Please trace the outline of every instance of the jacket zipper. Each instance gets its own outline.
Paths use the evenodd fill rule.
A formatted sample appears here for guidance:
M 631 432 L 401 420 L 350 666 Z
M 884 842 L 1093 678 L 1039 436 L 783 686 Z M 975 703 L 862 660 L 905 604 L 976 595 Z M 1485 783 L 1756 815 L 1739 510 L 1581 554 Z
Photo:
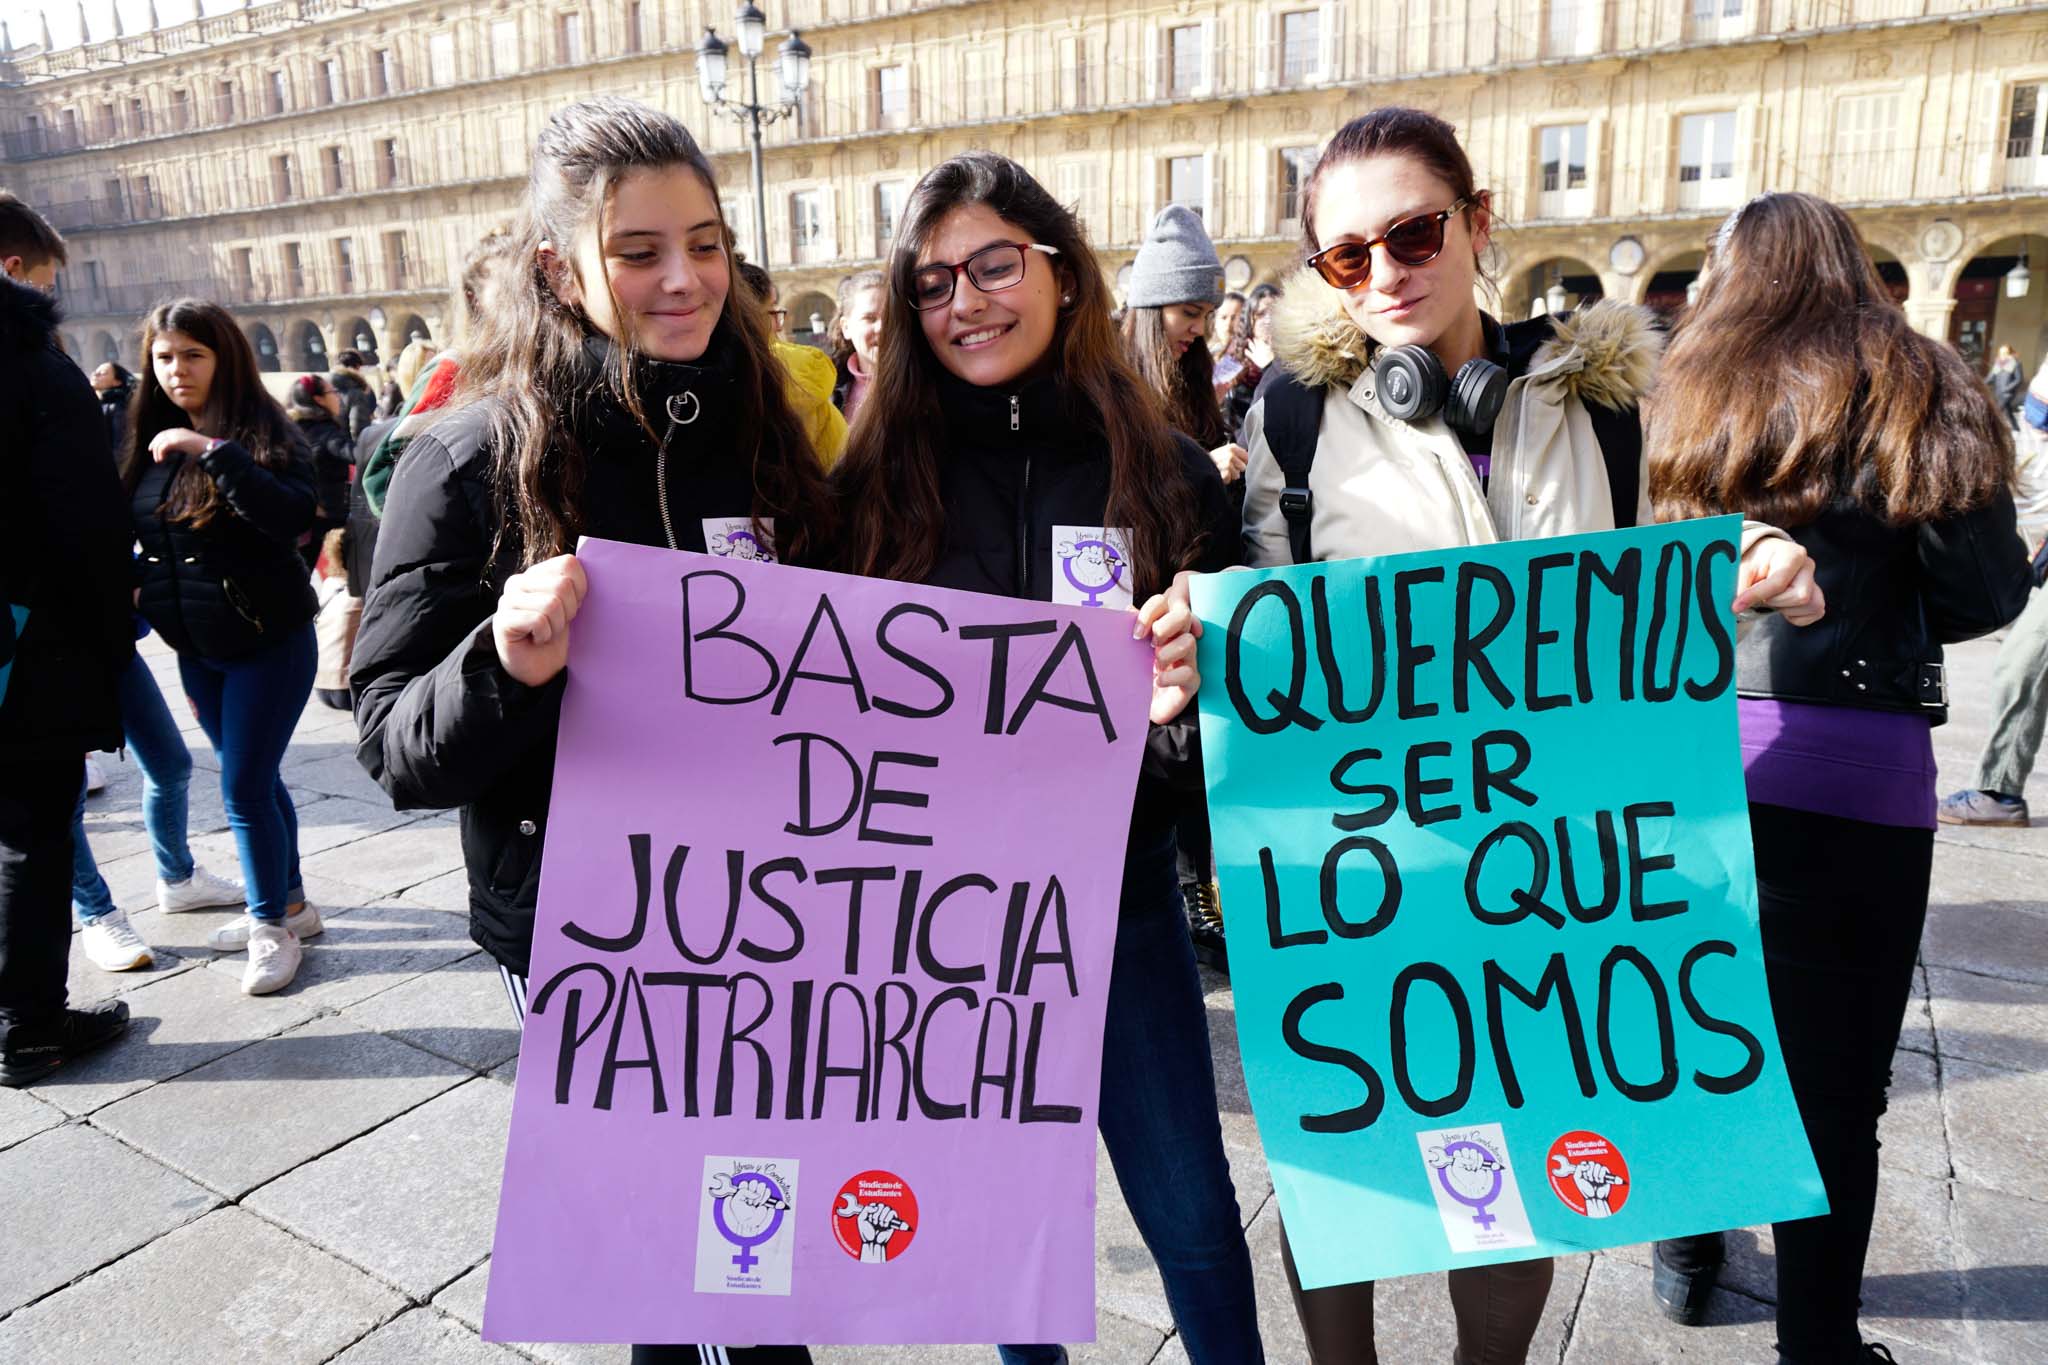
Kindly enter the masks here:
M 1027 448 L 1024 458 L 1021 487 L 1017 505 L 1017 548 L 1020 596 L 1028 598 L 1031 592 L 1031 577 L 1030 568 L 1031 544 L 1029 520 L 1029 510 L 1031 483 L 1031 457 Z M 1013 433 L 1021 430 L 1021 406 L 1019 396 L 1012 394 L 1010 398 L 1010 426 Z
M 670 424 L 657 449 L 656 489 L 662 524 L 668 548 L 672 550 L 678 549 L 667 492 L 666 472 L 668 447 L 679 423 L 671 416 Z

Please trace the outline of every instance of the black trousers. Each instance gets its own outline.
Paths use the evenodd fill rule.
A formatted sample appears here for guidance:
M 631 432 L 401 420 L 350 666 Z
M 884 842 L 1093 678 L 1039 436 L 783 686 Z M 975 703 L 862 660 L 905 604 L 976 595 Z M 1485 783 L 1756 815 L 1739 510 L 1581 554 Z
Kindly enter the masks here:
M 1799 1365 L 1830 1365 L 1861 1360 L 1860 1289 L 1879 1179 L 1878 1134 L 1927 909 L 1934 831 L 1877 825 L 1753 802 L 1751 820 L 1759 887 L 1761 937 L 1771 999 L 1791 1086 L 1832 1210 L 1824 1216 L 1774 1225 L 1778 1298 L 1778 1347 L 1784 1358 Z M 1719 1235 L 1659 1245 L 1667 1262 L 1688 1269 Z
M 82 779 L 82 756 L 65 759 L 0 763 L 0 1041 L 14 1024 L 41 1020 L 64 1010 L 71 923 L 72 816 Z

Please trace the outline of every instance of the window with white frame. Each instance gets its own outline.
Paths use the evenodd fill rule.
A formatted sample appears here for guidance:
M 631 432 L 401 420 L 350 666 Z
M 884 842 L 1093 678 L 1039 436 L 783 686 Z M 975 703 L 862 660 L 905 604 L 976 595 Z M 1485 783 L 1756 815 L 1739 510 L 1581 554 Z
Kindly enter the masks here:
M 585 60 L 584 17 L 580 11 L 570 11 L 559 14 L 557 20 L 557 60 L 564 65 L 580 64 Z
M 493 74 L 501 76 L 513 74 L 520 70 L 520 49 L 517 19 L 508 17 L 492 21 L 489 28 L 489 42 Z
M 1736 114 L 1731 111 L 1682 116 L 1679 132 L 1678 204 L 1680 208 L 1731 207 L 1736 200 L 1735 159 Z
M 1591 208 L 1587 157 L 1589 137 L 1588 124 L 1544 126 L 1538 133 L 1537 211 L 1540 218 L 1550 219 L 1588 216 Z
M 969 119 L 980 119 L 995 116 L 1002 108 L 1000 79 L 997 75 L 998 63 L 994 49 L 987 47 L 971 47 L 963 54 L 962 115 Z
M 1105 236 L 1100 191 L 1100 163 L 1092 159 L 1057 163 L 1055 174 L 1055 193 L 1060 202 L 1070 208 L 1097 241 Z
M 629 0 L 625 11 L 624 34 L 624 50 L 628 53 L 637 53 L 643 50 L 644 43 L 643 32 L 643 6 L 640 0 Z
M 2008 191 L 2048 186 L 2048 120 L 2043 98 L 2048 92 L 2048 82 L 2016 84 L 2011 91 L 2004 144 L 2005 167 L 2004 188 Z
M 873 212 L 875 233 L 874 256 L 886 256 L 889 252 L 907 193 L 907 186 L 902 181 L 885 181 L 875 184 L 873 192 Z
M 1747 0 L 1692 0 L 1692 31 L 1695 38 L 1705 39 L 1738 36 Z
M 1546 0 L 1546 23 L 1544 33 L 1544 55 L 1553 57 L 1588 55 L 1598 50 L 1599 44 L 1602 0 Z
M 1280 17 L 1280 79 L 1283 84 L 1296 84 L 1316 79 L 1320 76 L 1321 14 L 1314 9 L 1283 13 Z
M 253 296 L 256 281 L 253 247 L 235 247 L 232 252 L 233 279 L 239 298 L 248 299 Z
M 411 254 L 406 233 L 402 230 L 394 230 L 383 233 L 384 264 L 386 288 L 394 290 L 406 288 L 410 285 L 411 267 Z
M 432 85 L 445 86 L 454 84 L 457 78 L 455 37 L 452 31 L 441 31 L 428 36 L 428 58 L 429 80 Z
M 1204 27 L 1200 24 L 1187 24 L 1167 29 L 1164 58 L 1167 93 L 1175 97 L 1194 94 L 1202 86 L 1205 66 Z
M 791 253 L 794 261 L 803 262 L 821 258 L 825 249 L 823 225 L 823 193 L 817 190 L 801 190 L 790 193 L 789 201 Z
M 346 162 L 343 148 L 337 145 L 326 147 L 322 151 L 323 188 L 325 193 L 332 194 L 341 193 L 346 187 Z
M 1059 39 L 1060 93 L 1063 106 L 1068 109 L 1087 107 L 1101 100 L 1099 81 L 1091 67 L 1088 45 L 1084 37 L 1078 35 Z
M 334 238 L 333 251 L 336 270 L 336 284 L 340 292 L 353 292 L 357 286 L 357 261 L 354 240 L 349 237 Z
M 1166 203 L 1184 205 L 1205 219 L 1209 217 L 1207 159 L 1206 153 L 1168 157 L 1165 164 L 1165 199 Z
M 1889 197 L 1903 190 L 1903 180 L 1910 159 L 1898 156 L 1898 131 L 1901 96 L 1896 90 L 1842 96 L 1835 102 L 1833 140 L 1830 159 L 1829 195 L 1841 203 Z
M 345 89 L 340 61 L 335 58 L 326 58 L 319 62 L 317 70 L 318 86 L 322 103 L 331 105 L 343 102 L 345 98 Z
M 1309 177 L 1318 158 L 1318 149 L 1314 147 L 1281 148 L 1277 154 L 1275 218 L 1279 232 L 1290 234 L 1300 231 L 1305 192 Z
M 271 156 L 271 169 L 273 202 L 285 203 L 296 197 L 297 187 L 293 159 L 289 153 L 279 153 Z
M 908 126 L 910 116 L 909 71 L 907 66 L 901 63 L 872 69 L 869 80 L 870 126 L 877 129 L 894 129 Z
M 266 112 L 272 114 L 281 114 L 289 108 L 289 87 L 287 73 L 281 69 L 274 69 L 267 73 L 266 94 Z
M 190 90 L 181 87 L 172 90 L 170 98 L 172 127 L 177 130 L 184 130 L 191 127 L 192 122 Z
M 400 183 L 401 173 L 397 139 L 392 137 L 377 139 L 375 145 L 377 172 L 377 184 L 379 188 L 390 188 Z
M 372 95 L 384 95 L 394 93 L 398 86 L 397 72 L 394 55 L 390 48 L 376 49 L 370 54 L 369 69 Z

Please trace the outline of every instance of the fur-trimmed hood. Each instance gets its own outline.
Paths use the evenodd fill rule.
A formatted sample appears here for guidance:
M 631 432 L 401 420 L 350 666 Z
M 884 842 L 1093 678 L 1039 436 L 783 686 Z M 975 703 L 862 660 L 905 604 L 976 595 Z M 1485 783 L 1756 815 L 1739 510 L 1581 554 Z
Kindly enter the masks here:
M 1651 386 L 1665 340 L 1645 309 L 1604 299 L 1572 312 L 1507 328 L 1510 351 L 1518 353 L 1533 343 L 1533 353 L 1514 372 L 1536 379 L 1561 381 L 1566 395 L 1614 410 L 1638 404 Z M 1273 345 L 1276 356 L 1299 381 L 1308 386 L 1349 388 L 1367 369 L 1373 343 L 1343 309 L 1341 293 L 1305 267 L 1288 279 L 1273 312 Z
M 0 348 L 10 352 L 39 350 L 49 342 L 63 315 L 53 295 L 5 276 L 0 276 Z

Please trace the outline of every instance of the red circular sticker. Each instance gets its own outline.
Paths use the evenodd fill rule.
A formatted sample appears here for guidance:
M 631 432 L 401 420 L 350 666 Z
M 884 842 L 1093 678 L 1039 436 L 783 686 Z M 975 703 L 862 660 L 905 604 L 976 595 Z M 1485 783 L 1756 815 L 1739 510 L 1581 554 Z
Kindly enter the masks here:
M 901 1178 L 885 1170 L 868 1170 L 847 1180 L 838 1193 L 832 1212 L 833 1232 L 838 1243 L 848 1255 L 866 1264 L 884 1264 L 898 1258 L 909 1247 L 919 1225 L 918 1203 L 912 1190 Z
M 1558 1138 L 1550 1148 L 1547 1172 L 1553 1191 L 1562 1202 L 1580 1216 L 1604 1218 L 1621 1211 L 1630 1193 L 1627 1164 L 1619 1151 L 1605 1138 L 1590 1131 L 1573 1131 Z

